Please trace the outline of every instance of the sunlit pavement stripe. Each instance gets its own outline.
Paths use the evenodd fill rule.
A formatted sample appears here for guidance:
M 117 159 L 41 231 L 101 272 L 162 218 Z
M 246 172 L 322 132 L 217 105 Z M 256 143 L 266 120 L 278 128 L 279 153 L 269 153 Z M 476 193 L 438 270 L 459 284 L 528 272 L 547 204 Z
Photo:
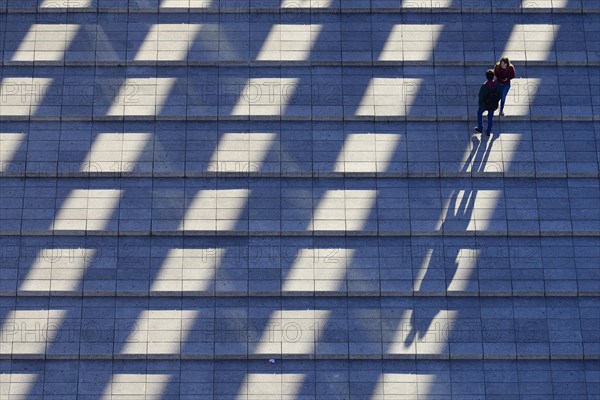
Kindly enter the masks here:
M 181 352 L 181 346 L 185 343 L 199 313 L 194 310 L 144 310 L 139 316 L 133 326 L 135 334 L 125 340 L 123 350 L 118 354 L 122 356 L 125 355 L 144 358 L 149 355 L 172 355 L 177 358 Z
M 300 80 L 299 78 L 284 78 L 274 77 L 272 78 L 251 78 L 246 84 L 242 90 L 239 98 L 231 113 L 232 116 L 280 116 L 284 115 L 287 107 L 295 92 L 296 87 Z
M 131 116 L 146 117 L 152 119 L 159 115 L 173 87 L 177 83 L 177 78 L 128 78 L 121 86 L 113 103 L 107 113 L 107 116 Z
M 384 174 L 390 170 L 393 158 L 404 151 L 400 146 L 406 146 L 406 143 L 401 143 L 402 139 L 405 135 L 398 133 L 356 133 L 350 132 L 345 135 L 344 143 L 335 163 L 334 171 L 342 173 L 346 176 L 353 176 L 354 173 L 360 176 L 374 176 L 379 173 Z M 404 154 L 400 158 L 405 160 Z
M 417 1 L 411 0 L 401 0 L 401 7 L 404 9 L 430 9 L 428 10 L 439 8 L 446 8 L 451 6 L 454 2 L 454 0 L 425 0 L 421 1 L 421 0 Z
M 377 194 L 377 190 L 370 190 L 350 189 L 348 190 L 327 190 L 315 205 L 314 214 L 312 220 L 307 229 L 317 232 L 340 231 L 373 231 L 378 228 L 368 219 L 375 205 Z
M 145 171 L 147 168 L 138 168 L 138 162 L 141 161 L 147 163 L 152 161 L 152 145 L 153 133 L 145 133 L 116 132 L 114 133 L 100 133 L 93 138 L 93 143 L 82 164 L 79 171 L 85 172 L 102 174 L 103 173 L 131 173 L 137 171 Z M 143 160 L 140 160 L 141 156 L 149 150 L 150 151 Z
M 281 290 L 283 295 L 307 295 L 339 292 L 346 293 L 347 289 L 346 279 L 347 275 L 347 264 L 352 261 L 355 250 L 342 248 L 330 247 L 328 248 L 315 246 L 314 248 L 302 248 L 297 250 L 297 254 L 288 255 L 295 257 L 292 265 L 289 271 L 283 280 Z
M 511 90 L 507 96 L 505 111 L 506 114 L 514 117 L 526 117 L 532 115 L 532 108 L 535 104 L 536 97 L 542 96 L 549 89 L 543 85 L 552 85 L 552 82 L 545 82 L 540 78 L 523 78 L 517 77 L 511 81 Z M 560 113 L 559 107 L 553 106 L 543 106 L 545 110 L 549 110 L 550 114 L 553 111 Z
M 42 389 L 38 385 L 38 389 L 34 391 L 39 378 L 39 373 L 4 373 L 0 375 L 0 397 L 3 400 L 7 399 L 16 400 L 26 400 L 34 396 L 42 396 Z
M 355 114 L 357 116 L 370 116 L 374 117 L 383 116 L 401 116 L 418 115 L 423 114 L 425 106 L 414 106 L 416 98 L 423 83 L 423 79 L 413 78 L 382 78 L 374 77 L 370 81 L 368 86 L 359 104 Z M 431 113 L 431 107 L 427 105 L 427 111 Z
M 39 0 L 38 8 L 43 11 L 52 11 L 65 9 L 70 10 L 75 10 L 79 9 L 92 8 L 98 4 L 98 0 Z
M 556 52 L 552 51 L 555 44 L 555 39 L 561 25 L 521 24 L 515 24 L 507 43 L 503 54 L 509 54 L 511 62 L 536 61 L 556 61 Z
M 449 358 L 450 350 L 450 344 L 448 335 L 457 327 L 452 324 L 457 320 L 458 312 L 455 310 L 441 309 L 437 311 L 407 308 L 399 319 L 397 328 L 395 332 L 391 331 L 386 332 L 386 335 L 394 334 L 388 337 L 392 340 L 384 344 L 384 348 L 387 346 L 386 354 L 402 358 L 414 358 L 419 354 L 427 354 L 434 358 L 445 359 Z M 433 312 L 436 314 L 428 315 Z
M 18 293 L 22 295 L 38 295 L 45 293 L 46 295 L 63 293 L 74 294 L 82 291 L 83 277 L 87 269 L 97 254 L 97 249 L 50 248 L 45 249 L 41 249 L 35 258 L 27 274 L 20 283 L 18 289 Z
M 528 0 L 523 0 L 521 4 L 521 8 L 526 9 L 530 9 L 545 8 L 560 11 L 560 9 L 566 8 L 569 4 L 571 0 L 534 0 L 536 1 Z M 576 4 L 581 2 L 575 1 L 577 2 L 571 2 Z
M 182 61 L 186 60 L 191 49 L 198 37 L 198 35 L 203 26 L 202 24 L 184 24 L 156 24 L 152 26 L 134 58 L 135 61 L 151 61 L 155 62 Z
M 107 190 L 99 189 L 75 189 L 70 193 L 69 197 L 65 200 L 57 214 L 50 228 L 56 232 L 68 233 L 70 231 L 103 231 L 107 228 L 107 224 L 113 217 L 114 212 L 118 209 L 120 199 L 122 195 L 121 190 L 111 189 Z
M 203 295 L 215 292 L 215 276 L 216 272 L 219 267 L 226 249 L 222 248 L 187 248 L 170 249 L 167 255 L 161 265 L 157 275 L 151 283 L 149 294 L 156 295 L 177 294 L 182 293 Z
M 0 83 L 0 117 L 12 116 L 15 117 L 22 117 L 35 115 L 37 110 L 48 101 L 55 103 L 57 99 L 56 94 L 48 91 L 53 83 L 53 78 L 23 77 L 4 77 Z
M 20 158 L 16 159 L 17 153 L 26 139 L 26 135 L 21 132 L 0 132 L 0 173 L 9 173 L 10 175 L 11 170 L 18 170 L 18 168 L 11 168 L 11 164 L 16 163 L 22 163 L 26 160 Z
M 395 24 L 392 29 L 379 56 L 379 61 L 433 61 L 434 55 L 434 50 L 444 27 L 443 25 L 435 24 Z
M 258 343 L 250 345 L 249 353 L 255 356 L 284 354 L 292 358 L 296 355 L 303 356 L 315 354 L 316 345 L 319 341 L 330 314 L 330 310 L 273 310 Z
M 244 218 L 242 213 L 247 206 L 248 199 L 250 195 L 250 191 L 246 189 L 210 189 L 199 191 L 187 208 L 184 219 L 179 226 L 179 230 L 187 232 L 233 231 L 240 228 L 236 226 L 241 222 L 239 219 L 246 220 L 245 224 L 247 228 L 247 216 Z
M 228 172 L 235 173 L 242 176 L 252 172 L 262 172 L 265 162 L 271 151 L 279 153 L 279 138 L 277 134 L 273 132 L 250 132 L 244 133 L 226 132 L 221 135 L 216 148 L 213 152 L 208 164 L 216 167 L 216 172 Z M 270 164 L 267 169 L 267 172 L 271 171 Z M 272 172 L 277 173 L 280 171 L 273 171 Z
M 445 203 L 442 208 L 440 218 L 437 225 L 438 230 L 457 232 L 463 231 L 467 232 L 502 231 L 506 231 L 506 215 L 501 214 L 506 208 L 503 191 L 499 190 L 442 188 L 442 199 L 445 199 Z
M 274 24 L 271 29 L 257 57 L 257 61 L 307 61 L 322 29 L 322 25 L 316 24 L 305 25 L 295 24 Z
M 280 8 L 285 9 L 307 8 L 318 9 L 323 8 L 327 8 L 331 7 L 334 0 L 281 0 Z
M 443 396 L 447 395 L 450 382 L 449 371 L 438 371 L 438 373 L 398 373 L 388 372 L 382 373 L 375 389 L 374 396 L 382 396 L 377 398 L 383 400 L 392 399 L 397 397 L 409 399 L 424 399 L 428 396 Z M 449 376 L 441 376 L 447 374 Z
M 234 400 L 278 400 L 282 399 L 289 400 L 298 398 L 300 390 L 305 379 L 305 374 L 299 373 L 275 373 L 271 374 L 265 373 L 248 373 L 245 378 Z
M 19 62 L 22 61 L 34 61 L 38 62 L 49 61 L 60 61 L 64 60 L 66 52 L 79 31 L 80 26 L 75 24 L 33 24 L 21 42 L 20 46 L 12 56 L 11 61 Z
M 154 399 L 161 399 L 164 392 L 172 377 L 170 374 L 134 373 L 118 373 L 112 375 L 111 379 L 104 391 L 100 400 L 131 400 Z
M 68 311 L 62 309 L 28 310 L 16 309 L 18 310 L 11 310 L 8 316 L 4 320 L 1 334 L 2 342 L 0 345 L 3 350 L 2 354 L 10 357 L 33 358 L 46 358 L 48 349 L 53 343 L 58 334 L 61 325 L 63 321 L 68 315 Z

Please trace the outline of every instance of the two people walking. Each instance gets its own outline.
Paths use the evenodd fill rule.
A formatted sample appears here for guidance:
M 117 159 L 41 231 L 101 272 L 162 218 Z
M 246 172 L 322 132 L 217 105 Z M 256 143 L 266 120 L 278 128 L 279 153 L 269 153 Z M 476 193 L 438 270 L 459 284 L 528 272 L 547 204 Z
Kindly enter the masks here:
M 487 81 L 481 86 L 479 93 L 478 124 L 475 128 L 476 133 L 483 133 L 483 113 L 487 110 L 487 121 L 486 134 L 489 135 L 491 133 L 493 125 L 493 116 L 496 109 L 498 109 L 498 103 L 500 103 L 500 115 L 505 116 L 504 111 L 505 101 L 510 88 L 510 81 L 515 78 L 515 69 L 507 57 L 503 57 L 495 65 L 494 69 L 487 69 L 486 76 Z

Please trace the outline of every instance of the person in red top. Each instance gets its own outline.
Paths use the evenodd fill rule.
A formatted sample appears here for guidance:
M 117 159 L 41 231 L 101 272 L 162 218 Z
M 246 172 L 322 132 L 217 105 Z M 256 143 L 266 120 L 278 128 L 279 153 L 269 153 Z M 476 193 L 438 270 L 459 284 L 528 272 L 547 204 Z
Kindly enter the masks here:
M 501 91 L 500 114 L 502 116 L 506 115 L 504 113 L 505 100 L 510 89 L 510 81 L 515 78 L 515 69 L 513 65 L 509 61 L 508 57 L 503 57 L 495 64 L 494 71 L 496 81 L 500 86 Z

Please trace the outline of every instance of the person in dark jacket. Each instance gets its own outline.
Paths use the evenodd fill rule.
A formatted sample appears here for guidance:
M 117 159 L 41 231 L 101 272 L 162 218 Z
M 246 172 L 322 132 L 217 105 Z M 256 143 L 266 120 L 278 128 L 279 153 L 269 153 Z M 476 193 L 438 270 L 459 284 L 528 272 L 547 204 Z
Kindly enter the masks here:
M 478 125 L 474 128 L 477 133 L 482 133 L 483 127 L 483 112 L 488 111 L 488 116 L 486 133 L 488 136 L 491 132 L 493 124 L 493 116 L 494 112 L 497 108 L 497 105 L 501 95 L 499 90 L 500 86 L 494 79 L 494 71 L 489 68 L 486 72 L 486 77 L 487 81 L 481 86 L 479 93 L 479 98 L 478 102 L 479 106 L 478 111 Z
M 510 89 L 510 81 L 515 78 L 515 74 L 516 74 L 514 66 L 509 61 L 508 57 L 502 57 L 495 65 L 494 69 L 494 73 L 496 77 L 496 80 L 500 86 L 501 91 L 500 114 L 501 116 L 505 116 L 504 111 L 505 101 L 508 93 Z

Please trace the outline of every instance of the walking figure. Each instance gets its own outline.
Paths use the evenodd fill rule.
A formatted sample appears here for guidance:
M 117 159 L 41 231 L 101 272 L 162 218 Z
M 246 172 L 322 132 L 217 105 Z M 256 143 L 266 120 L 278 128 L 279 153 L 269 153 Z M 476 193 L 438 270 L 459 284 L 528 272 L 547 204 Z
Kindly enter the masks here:
M 482 133 L 483 129 L 483 114 L 486 110 L 488 118 L 486 132 L 487 136 L 491 133 L 493 125 L 493 116 L 494 112 L 497 108 L 501 97 L 500 86 L 494 79 L 494 71 L 489 68 L 486 72 L 486 77 L 487 81 L 482 85 L 479 92 L 478 125 L 474 128 L 477 133 Z

